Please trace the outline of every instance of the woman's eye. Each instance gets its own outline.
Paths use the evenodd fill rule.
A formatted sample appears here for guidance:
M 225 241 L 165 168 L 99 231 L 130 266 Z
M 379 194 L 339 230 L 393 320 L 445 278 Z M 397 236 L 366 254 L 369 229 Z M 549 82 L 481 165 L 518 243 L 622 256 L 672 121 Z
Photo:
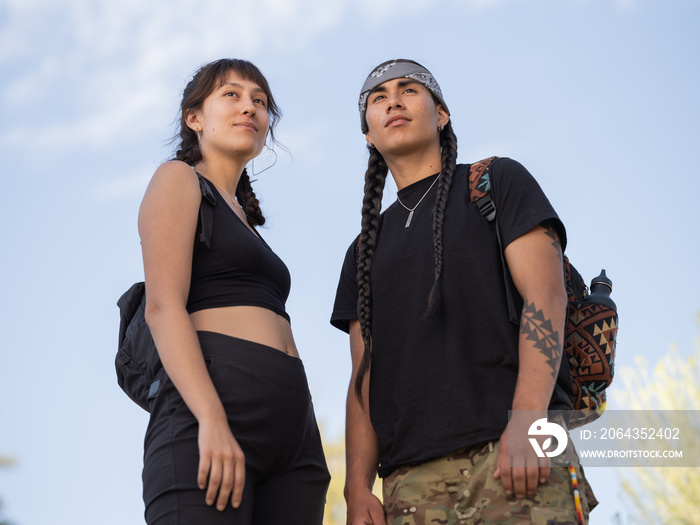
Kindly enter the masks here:
M 234 92 L 226 92 L 225 91 L 224 96 L 230 97 L 234 97 L 238 95 Z
M 415 93 L 417 92 L 415 88 L 408 88 L 403 92 L 406 93 Z
M 258 98 L 254 100 L 255 103 L 260 104 L 264 107 L 267 105 L 266 100 Z
M 378 101 L 384 98 L 384 95 L 378 95 L 374 97 L 371 102 L 373 103 Z

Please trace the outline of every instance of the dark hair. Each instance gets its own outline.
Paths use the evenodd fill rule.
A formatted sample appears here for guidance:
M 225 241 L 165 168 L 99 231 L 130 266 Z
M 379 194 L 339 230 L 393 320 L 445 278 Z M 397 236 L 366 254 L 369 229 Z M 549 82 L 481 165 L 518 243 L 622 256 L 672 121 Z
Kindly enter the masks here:
M 206 98 L 226 81 L 231 70 L 244 79 L 255 83 L 263 90 L 267 97 L 267 110 L 270 117 L 269 133 L 271 138 L 275 143 L 274 129 L 281 115 L 281 111 L 275 101 L 268 83 L 261 71 L 253 63 L 239 59 L 221 59 L 205 65 L 198 69 L 184 90 L 180 106 L 179 123 L 179 131 L 172 141 L 180 141 L 174 158 L 193 166 L 202 160 L 202 156 L 197 135 L 186 123 L 187 110 L 196 110 L 201 108 Z M 239 181 L 236 191 L 236 197 L 244 209 L 248 222 L 252 226 L 263 225 L 265 221 L 246 169 L 244 169 Z
M 357 274 L 358 292 L 358 311 L 364 350 L 355 382 L 355 393 L 362 404 L 362 383 L 370 365 L 372 321 L 371 311 L 372 303 L 370 279 L 372 260 L 375 252 L 383 192 L 388 170 L 385 160 L 376 148 L 369 147 L 370 154 L 365 179 L 361 229 L 357 250 L 358 270 Z M 440 133 L 441 157 L 441 175 L 437 187 L 436 201 L 433 210 L 433 240 L 435 264 L 434 269 L 434 282 L 429 295 L 425 317 L 429 319 L 437 315 L 441 306 L 440 279 L 442 268 L 442 240 L 444 213 L 456 167 L 457 149 L 457 140 L 449 120 Z

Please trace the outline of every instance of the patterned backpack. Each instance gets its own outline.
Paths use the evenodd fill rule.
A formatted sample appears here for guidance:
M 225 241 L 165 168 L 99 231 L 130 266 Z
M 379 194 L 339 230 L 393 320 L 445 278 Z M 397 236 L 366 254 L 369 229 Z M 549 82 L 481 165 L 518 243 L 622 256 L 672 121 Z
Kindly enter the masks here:
M 568 302 L 567 321 L 564 346 L 572 379 L 573 392 L 572 403 L 575 411 L 569 423 L 569 428 L 575 428 L 597 419 L 605 411 L 606 401 L 605 389 L 612 383 L 614 372 L 614 363 L 618 318 L 615 307 L 588 301 L 588 288 L 579 273 L 564 255 L 564 267 Z M 476 204 L 481 215 L 487 220 L 494 223 L 501 253 L 504 276 L 507 279 L 507 269 L 496 218 L 496 209 L 490 195 L 492 188 L 488 168 L 497 157 L 491 157 L 470 165 L 469 179 L 470 201 Z M 519 319 L 510 292 L 510 287 L 506 281 L 506 288 L 510 320 Z

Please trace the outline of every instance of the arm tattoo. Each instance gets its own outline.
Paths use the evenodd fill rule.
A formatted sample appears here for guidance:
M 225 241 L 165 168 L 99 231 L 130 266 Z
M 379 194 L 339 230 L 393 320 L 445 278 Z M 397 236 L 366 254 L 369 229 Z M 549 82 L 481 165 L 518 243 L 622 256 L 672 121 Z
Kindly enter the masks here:
M 547 364 L 551 371 L 553 379 L 556 380 L 560 364 L 562 349 L 558 331 L 553 330 L 552 323 L 550 319 L 545 318 L 543 311 L 537 309 L 533 303 L 528 303 L 526 299 L 522 312 L 520 328 L 521 334 L 526 336 L 527 340 L 534 342 L 534 345 L 546 359 Z
M 556 251 L 559 260 L 563 262 L 563 257 L 561 247 L 561 243 L 558 235 L 555 229 L 552 225 L 550 221 L 543 225 L 545 230 L 545 234 L 553 240 L 552 245 Z

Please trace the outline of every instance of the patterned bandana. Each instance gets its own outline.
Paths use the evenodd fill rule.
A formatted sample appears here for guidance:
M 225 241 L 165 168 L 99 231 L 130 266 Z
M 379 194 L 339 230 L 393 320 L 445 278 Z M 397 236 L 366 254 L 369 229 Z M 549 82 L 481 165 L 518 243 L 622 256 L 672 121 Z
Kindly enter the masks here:
M 386 62 L 377 66 L 367 78 L 361 90 L 358 105 L 360 113 L 362 134 L 366 134 L 368 130 L 365 117 L 368 95 L 376 88 L 385 82 L 399 78 L 409 78 L 418 82 L 427 88 L 435 97 L 449 115 L 449 109 L 444 101 L 441 89 L 437 82 L 431 73 L 422 66 L 412 61 L 404 59 L 398 59 Z

